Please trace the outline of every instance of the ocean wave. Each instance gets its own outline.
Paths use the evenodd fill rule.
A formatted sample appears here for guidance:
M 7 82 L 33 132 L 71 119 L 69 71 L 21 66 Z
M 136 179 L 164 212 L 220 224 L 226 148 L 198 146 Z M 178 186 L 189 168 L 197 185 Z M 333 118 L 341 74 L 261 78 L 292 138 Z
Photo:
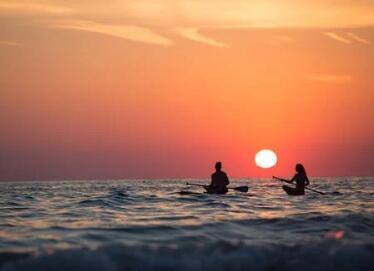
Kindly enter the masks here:
M 294 246 L 283 245 L 273 246 L 250 246 L 240 243 L 221 242 L 205 245 L 203 241 L 197 245 L 180 247 L 176 246 L 126 246 L 118 245 L 104 246 L 93 250 L 85 249 L 75 249 L 43 252 L 38 254 L 0 254 L 0 271 L 47 270 L 53 271 L 64 270 L 73 271 L 77 270 L 138 271 L 174 270 L 187 271 L 212 270 L 216 271 L 257 270 L 285 270 L 289 271 L 296 270 L 329 270 L 350 271 L 354 270 L 371 271 L 374 264 L 374 245 L 347 245 L 337 242 L 327 242 L 316 244 L 301 244 Z

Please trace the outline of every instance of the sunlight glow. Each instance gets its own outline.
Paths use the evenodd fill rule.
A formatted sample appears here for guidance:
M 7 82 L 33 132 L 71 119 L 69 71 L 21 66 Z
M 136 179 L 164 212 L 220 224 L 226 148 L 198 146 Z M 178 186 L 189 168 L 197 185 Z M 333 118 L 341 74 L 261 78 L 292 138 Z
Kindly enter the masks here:
M 271 150 L 265 149 L 256 153 L 255 157 L 255 161 L 256 165 L 262 168 L 270 168 L 277 164 L 277 157 L 275 153 Z

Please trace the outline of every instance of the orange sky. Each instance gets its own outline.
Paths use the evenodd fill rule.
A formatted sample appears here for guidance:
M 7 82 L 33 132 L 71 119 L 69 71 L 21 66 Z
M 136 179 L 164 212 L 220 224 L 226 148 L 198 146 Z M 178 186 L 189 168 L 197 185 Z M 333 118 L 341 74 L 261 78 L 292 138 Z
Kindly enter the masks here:
M 50 0 L 38 1 L 0 0 L 0 180 L 136 178 L 197 177 L 210 176 L 215 160 L 221 160 L 230 176 L 257 176 L 292 175 L 295 162 L 303 162 L 311 176 L 374 175 L 374 76 L 374 1 L 292 1 L 249 1 L 175 1 L 114 1 L 92 0 L 74 1 Z M 273 149 L 278 155 L 279 165 L 267 170 L 254 166 L 254 153 L 263 148 Z

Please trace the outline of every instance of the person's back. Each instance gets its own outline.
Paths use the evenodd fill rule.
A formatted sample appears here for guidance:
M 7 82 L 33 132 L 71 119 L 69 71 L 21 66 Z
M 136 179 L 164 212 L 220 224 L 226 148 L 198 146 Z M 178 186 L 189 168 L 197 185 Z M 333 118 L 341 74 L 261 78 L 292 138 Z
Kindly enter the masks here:
M 227 185 L 229 184 L 229 180 L 226 173 L 222 171 L 221 172 L 222 164 L 221 162 L 217 162 L 215 166 L 216 170 L 217 171 L 213 173 L 211 177 L 211 182 L 210 186 L 207 187 L 210 189 L 207 189 L 208 193 L 215 193 L 224 194 L 228 192 Z
M 293 179 L 295 180 L 296 186 L 296 190 L 301 191 L 299 192 L 304 193 L 305 186 L 306 186 L 308 181 L 307 177 L 304 174 L 300 173 L 296 173 Z

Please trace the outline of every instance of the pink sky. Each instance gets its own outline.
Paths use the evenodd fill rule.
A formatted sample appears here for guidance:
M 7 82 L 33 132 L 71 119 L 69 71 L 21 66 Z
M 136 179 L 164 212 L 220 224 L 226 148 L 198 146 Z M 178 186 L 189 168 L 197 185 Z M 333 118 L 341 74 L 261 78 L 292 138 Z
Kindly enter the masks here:
M 374 79 L 372 75 L 374 68 L 374 5 L 369 1 L 315 1 L 309 4 L 288 0 L 281 5 L 276 1 L 239 1 L 234 5 L 229 1 L 120 1 L 0 0 L 0 180 L 82 179 L 158 178 L 177 177 L 209 177 L 217 160 L 222 161 L 229 176 L 253 176 L 292 175 L 295 163 L 302 162 L 311 176 L 374 175 Z M 278 164 L 272 169 L 260 169 L 254 163 L 254 154 L 262 148 L 270 148 L 278 154 Z

